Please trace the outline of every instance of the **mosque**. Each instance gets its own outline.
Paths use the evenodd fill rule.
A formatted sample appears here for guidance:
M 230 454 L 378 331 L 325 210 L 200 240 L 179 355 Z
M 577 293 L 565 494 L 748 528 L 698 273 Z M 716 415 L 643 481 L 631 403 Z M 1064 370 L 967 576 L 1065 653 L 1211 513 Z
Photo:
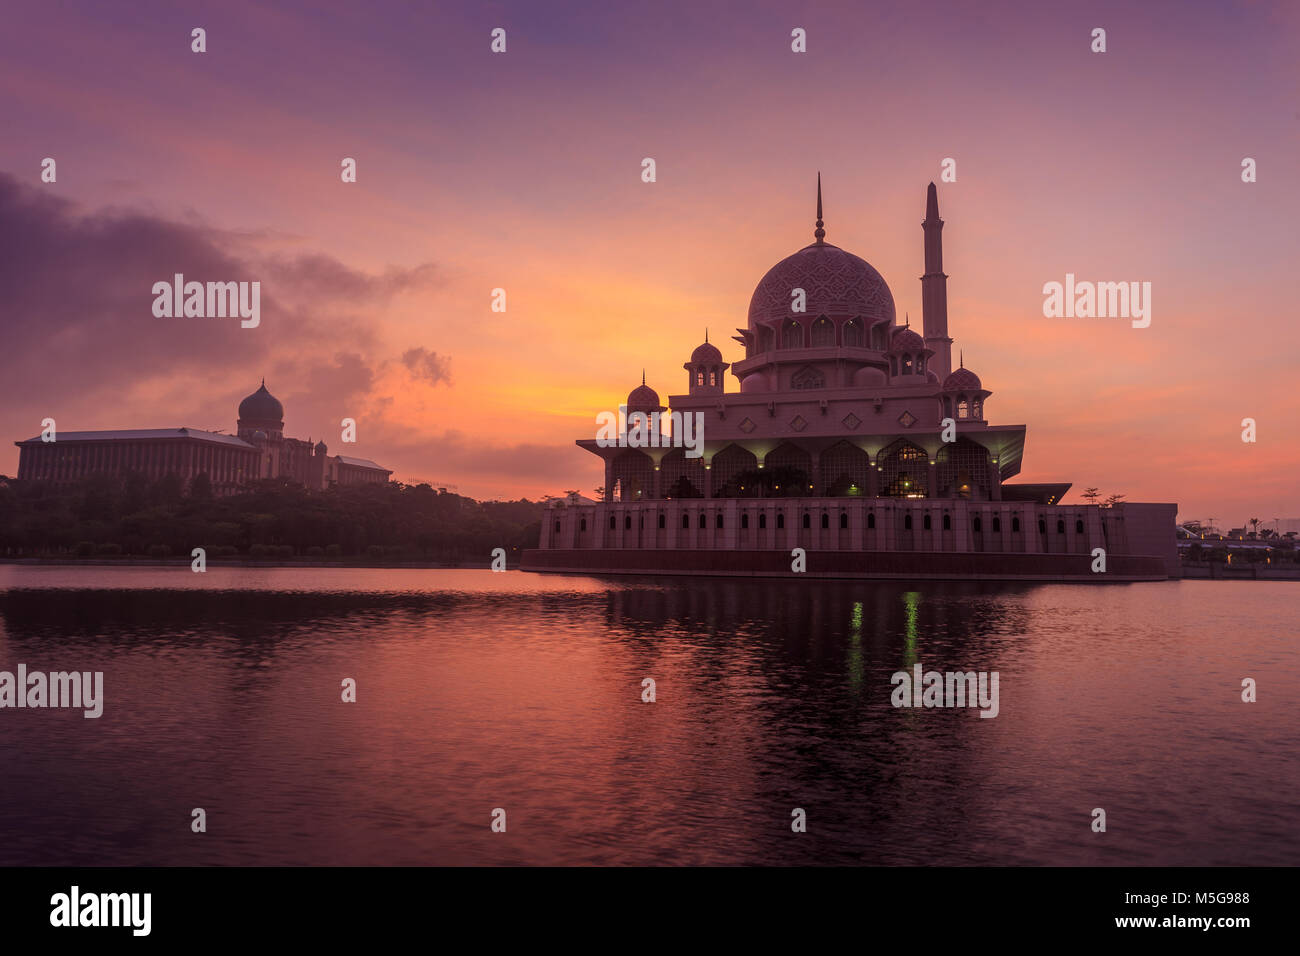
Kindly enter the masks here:
M 14 443 L 21 449 L 17 479 L 69 484 L 96 474 L 118 475 L 137 474 L 152 482 L 170 474 L 178 477 L 186 491 L 196 476 L 206 474 L 216 495 L 236 494 L 249 483 L 262 478 L 288 478 L 312 489 L 323 489 L 329 486 L 387 482 L 392 472 L 367 459 L 339 455 L 329 456 L 326 443 L 284 437 L 284 406 L 267 389 L 264 382 L 239 404 L 236 436 L 189 428 L 55 432 L 51 443 L 38 436 Z
M 550 502 L 537 549 L 524 553 L 522 567 L 542 571 L 771 575 L 791 573 L 793 549 L 805 549 L 808 575 L 830 577 L 1159 580 L 1178 575 L 1174 504 L 1063 504 L 1070 483 L 1018 484 L 1027 426 L 989 421 L 991 390 L 954 349 L 949 327 L 937 189 L 931 182 L 926 199 L 921 329 L 898 323 L 890 286 L 869 262 L 826 241 L 819 176 L 814 241 L 776 264 L 761 278 L 750 301 L 747 324 L 734 338 L 745 354 L 731 364 L 707 337 L 685 363 L 686 393 L 668 396 L 668 408 L 644 381 L 626 397 L 627 417 L 666 412 L 703 415 L 702 453 L 694 457 L 670 441 L 639 448 L 582 438 L 577 445 L 604 460 L 603 501 L 572 496 Z M 728 374 L 738 380 L 738 391 L 727 391 Z

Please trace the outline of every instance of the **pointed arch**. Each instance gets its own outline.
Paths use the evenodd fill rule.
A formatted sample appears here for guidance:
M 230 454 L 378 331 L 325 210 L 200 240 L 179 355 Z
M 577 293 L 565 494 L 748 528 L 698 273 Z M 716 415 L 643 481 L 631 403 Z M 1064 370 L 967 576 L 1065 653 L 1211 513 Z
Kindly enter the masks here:
M 885 496 L 902 497 L 925 497 L 927 493 L 928 457 L 925 451 L 905 439 L 898 439 L 878 455 L 880 493 Z

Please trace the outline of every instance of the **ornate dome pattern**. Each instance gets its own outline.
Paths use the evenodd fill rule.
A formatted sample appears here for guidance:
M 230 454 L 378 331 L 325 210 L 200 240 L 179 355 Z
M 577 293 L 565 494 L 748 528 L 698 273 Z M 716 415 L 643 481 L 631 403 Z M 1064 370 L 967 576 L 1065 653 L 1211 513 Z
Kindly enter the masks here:
M 982 390 L 982 385 L 980 379 L 976 374 L 967 368 L 960 367 L 948 375 L 944 381 L 943 390 Z
M 925 349 L 925 344 L 921 336 L 909 327 L 895 329 L 890 346 L 890 351 L 920 351 Z
M 868 325 L 881 319 L 895 320 L 895 308 L 892 294 L 882 276 L 866 261 L 831 244 L 814 243 L 780 261 L 764 275 L 752 295 L 748 317 L 750 329 L 756 329 L 759 325 L 793 317 L 814 317 L 822 315 L 846 317 L 861 316 Z M 806 292 L 806 313 L 798 314 L 791 313 L 792 291 L 800 287 Z
M 697 347 L 692 354 L 690 360 L 691 364 L 722 364 L 723 360 L 721 352 L 715 346 L 710 343 L 704 343 Z
M 626 406 L 628 412 L 639 411 L 650 413 L 661 410 L 659 395 L 651 388 L 644 384 L 635 388 L 628 396 Z

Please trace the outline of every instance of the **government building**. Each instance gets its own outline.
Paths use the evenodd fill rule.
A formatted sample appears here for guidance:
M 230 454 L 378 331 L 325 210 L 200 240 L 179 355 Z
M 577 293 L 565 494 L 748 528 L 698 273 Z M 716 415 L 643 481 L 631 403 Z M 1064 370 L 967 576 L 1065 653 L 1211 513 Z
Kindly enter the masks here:
M 170 474 L 178 477 L 187 492 L 195 476 L 207 474 L 215 495 L 236 494 L 251 482 L 265 478 L 287 478 L 313 489 L 388 481 L 392 472 L 367 459 L 328 454 L 326 443 L 284 437 L 284 406 L 267 390 L 264 383 L 239 404 L 236 436 L 189 428 L 56 432 L 52 443 L 39 436 L 15 443 L 21 449 L 17 479 L 67 484 L 95 475 L 138 475 L 152 482 Z
M 662 405 L 658 393 L 643 382 L 625 400 L 627 416 L 675 413 L 703 415 L 702 455 L 691 457 L 667 439 L 655 447 L 619 447 L 585 438 L 576 444 L 604 462 L 603 501 L 574 496 L 551 501 L 537 550 L 526 552 L 521 566 L 530 570 L 762 575 L 791 573 L 791 550 L 803 547 L 811 576 L 1150 580 L 1178 576 L 1174 505 L 1126 503 L 1110 507 L 1062 501 L 1071 483 L 1019 484 L 1027 427 L 990 421 L 992 392 L 955 349 L 949 326 L 937 190 L 931 182 L 926 198 L 921 329 L 898 323 L 892 293 L 881 274 L 864 260 L 826 241 L 819 179 L 814 242 L 775 264 L 760 280 L 750 301 L 747 325 L 734 337 L 744 356 L 730 363 L 707 337 L 684 364 L 686 390 Z

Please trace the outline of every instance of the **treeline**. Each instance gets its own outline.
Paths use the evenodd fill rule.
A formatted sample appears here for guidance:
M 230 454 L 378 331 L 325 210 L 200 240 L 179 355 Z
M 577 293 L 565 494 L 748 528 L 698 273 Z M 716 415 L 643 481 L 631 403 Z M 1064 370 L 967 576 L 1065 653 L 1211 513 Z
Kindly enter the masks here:
M 174 475 L 151 483 L 138 476 L 95 476 L 70 486 L 0 478 L 0 555 L 7 557 L 188 557 L 194 547 L 205 547 L 208 557 L 398 560 L 486 564 L 494 548 L 505 548 L 513 566 L 519 550 L 537 547 L 543 501 L 483 502 L 434 489 L 427 484 L 407 485 L 395 482 L 311 490 L 285 479 L 262 480 L 236 496 L 216 497 L 202 474 L 185 495 Z

